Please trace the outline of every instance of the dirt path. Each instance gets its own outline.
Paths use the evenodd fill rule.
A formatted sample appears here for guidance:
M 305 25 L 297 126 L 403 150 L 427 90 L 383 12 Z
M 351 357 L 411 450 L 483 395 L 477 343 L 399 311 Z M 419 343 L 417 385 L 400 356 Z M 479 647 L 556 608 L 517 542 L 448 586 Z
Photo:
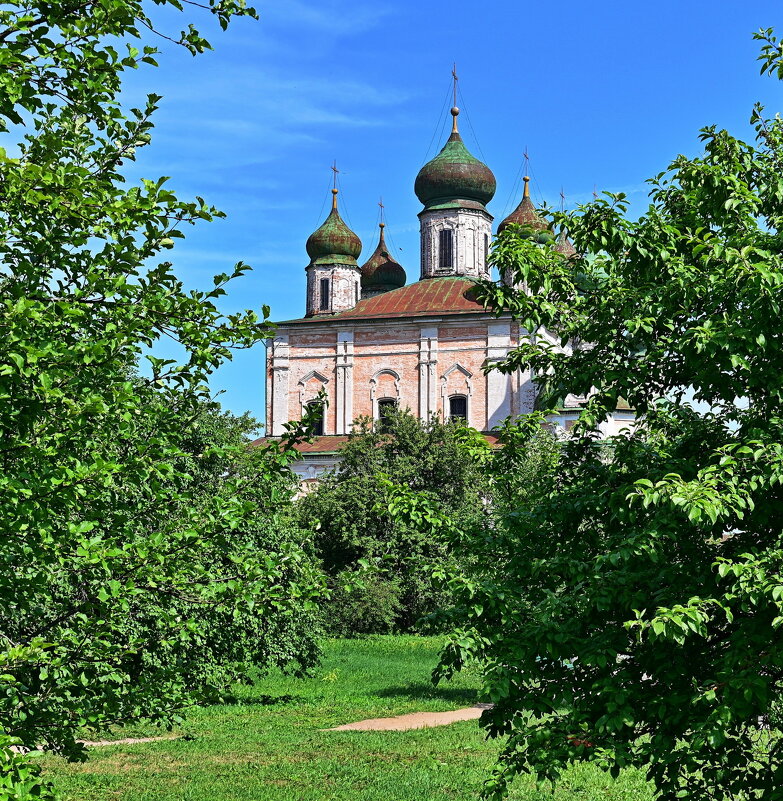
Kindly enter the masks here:
M 395 717 L 368 719 L 331 728 L 325 731 L 343 731 L 347 730 L 364 731 L 402 731 L 446 725 L 460 721 L 478 719 L 485 709 L 491 708 L 490 704 L 479 704 L 474 706 L 446 712 L 418 712 L 401 715 Z

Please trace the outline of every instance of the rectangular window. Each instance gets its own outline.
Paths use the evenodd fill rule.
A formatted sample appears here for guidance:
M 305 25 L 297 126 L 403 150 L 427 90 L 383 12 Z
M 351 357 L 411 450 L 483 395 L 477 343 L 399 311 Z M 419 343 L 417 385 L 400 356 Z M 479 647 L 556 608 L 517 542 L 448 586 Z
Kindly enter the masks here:
M 315 401 L 311 401 L 307 404 L 308 410 L 312 412 L 318 418 L 313 423 L 313 436 L 320 436 L 324 434 L 324 424 L 325 408 L 323 403 L 317 400 Z
M 485 265 L 489 254 L 489 237 L 486 233 L 484 236 L 484 255 Z
M 360 299 L 360 285 L 357 283 L 355 286 L 355 303 L 358 303 Z
M 320 281 L 320 310 L 330 310 L 329 286 L 330 282 L 328 278 L 322 278 Z
M 453 269 L 453 230 L 446 229 L 439 232 L 439 269 L 443 271 Z
M 387 398 L 378 400 L 378 426 L 377 430 L 384 433 L 389 431 L 389 416 L 392 415 L 397 408 L 397 402 L 395 399 Z

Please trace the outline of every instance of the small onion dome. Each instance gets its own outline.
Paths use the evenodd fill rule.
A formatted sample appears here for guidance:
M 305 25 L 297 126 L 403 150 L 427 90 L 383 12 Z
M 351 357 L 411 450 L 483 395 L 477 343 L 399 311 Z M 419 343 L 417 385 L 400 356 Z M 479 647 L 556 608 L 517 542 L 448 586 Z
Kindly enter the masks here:
M 403 287 L 406 282 L 406 274 L 404 268 L 389 254 L 384 235 L 385 223 L 379 223 L 380 235 L 379 242 L 375 250 L 368 260 L 361 268 L 361 286 L 363 292 L 379 293 Z
M 558 235 L 554 249 L 565 258 L 568 259 L 572 258 L 578 255 L 576 250 L 568 237 L 565 229 L 563 229 L 559 235 Z
M 312 264 L 346 264 L 357 267 L 356 259 L 361 253 L 362 245 L 358 236 L 348 228 L 340 216 L 337 207 L 337 189 L 333 189 L 333 202 L 331 211 L 324 222 L 308 239 L 306 243 L 306 249 Z
M 547 224 L 539 215 L 529 196 L 529 176 L 523 176 L 524 185 L 523 196 L 518 206 L 498 225 L 498 233 L 502 232 L 509 224 L 515 224 L 523 227 L 527 236 L 541 242 L 552 241 L 552 237 Z
M 496 189 L 496 180 L 491 170 L 483 163 L 469 153 L 457 129 L 457 116 L 460 110 L 455 107 L 450 110 L 453 117 L 453 127 L 450 137 L 438 155 L 422 167 L 416 178 L 414 190 L 418 198 L 427 209 L 463 207 L 482 209 L 494 196 Z

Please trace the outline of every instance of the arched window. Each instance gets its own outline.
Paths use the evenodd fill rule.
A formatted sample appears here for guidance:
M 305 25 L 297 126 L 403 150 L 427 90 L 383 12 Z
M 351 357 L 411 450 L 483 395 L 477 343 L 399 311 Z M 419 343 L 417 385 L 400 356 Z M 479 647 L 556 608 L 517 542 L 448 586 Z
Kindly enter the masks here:
M 328 278 L 322 278 L 320 281 L 320 298 L 319 309 L 324 311 L 330 309 L 330 300 L 329 296 L 330 286 L 330 282 Z
M 467 398 L 463 395 L 454 395 L 449 397 L 449 419 L 456 420 L 467 421 Z
M 377 404 L 378 410 L 378 431 L 388 431 L 388 418 L 397 408 L 397 403 L 396 399 L 390 398 L 383 398 L 378 400 Z
M 318 420 L 314 421 L 313 432 L 314 436 L 320 436 L 324 434 L 325 404 L 319 400 L 314 400 L 307 403 L 306 405 L 309 411 L 318 414 Z
M 439 231 L 439 269 L 445 271 L 453 268 L 453 231 L 449 229 Z

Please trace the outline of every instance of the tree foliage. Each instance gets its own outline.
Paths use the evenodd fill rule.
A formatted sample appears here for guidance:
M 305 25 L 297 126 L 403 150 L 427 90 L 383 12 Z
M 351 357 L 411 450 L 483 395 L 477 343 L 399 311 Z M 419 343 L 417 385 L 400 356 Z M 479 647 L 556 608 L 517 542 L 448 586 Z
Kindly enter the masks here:
M 660 799 L 777 799 L 783 782 L 783 740 L 774 723 L 783 687 L 783 379 L 783 336 L 779 322 L 783 303 L 783 121 L 756 108 L 751 119 L 757 138 L 750 144 L 714 127 L 702 130 L 703 154 L 695 158 L 681 156 L 651 182 L 650 206 L 639 220 L 628 219 L 625 197 L 611 194 L 572 214 L 555 215 L 556 223 L 567 227 L 578 252 L 595 256 L 567 259 L 511 230 L 499 236 L 493 258 L 503 275 L 507 269 L 528 286 L 529 294 L 490 284 L 484 294 L 497 309 L 510 309 L 529 331 L 552 331 L 561 343 L 540 336 L 523 342 L 502 368 L 533 367 L 545 390 L 590 396 L 572 439 L 564 447 L 549 492 L 501 518 L 487 572 L 459 580 L 459 627 L 444 655 L 442 674 L 476 658 L 483 665 L 486 691 L 496 707 L 484 717 L 490 732 L 507 740 L 487 795 L 502 795 L 512 775 L 522 770 L 554 782 L 568 763 L 590 759 L 614 774 L 628 765 L 644 768 Z M 636 429 L 599 446 L 594 431 L 622 397 L 640 414 Z M 769 31 L 762 31 L 762 71 L 783 75 L 780 44 Z M 475 536 L 468 545 L 474 553 L 486 544 Z
M 315 546 L 335 593 L 327 606 L 326 619 L 333 630 L 345 634 L 412 629 L 421 617 L 430 613 L 445 599 L 442 592 L 431 581 L 431 568 L 451 560 L 445 541 L 430 537 L 390 516 L 385 507 L 386 487 L 379 477 L 386 477 L 395 484 L 428 494 L 439 509 L 448 509 L 453 517 L 466 527 L 481 525 L 487 498 L 487 483 L 482 476 L 482 457 L 489 451 L 485 438 L 470 428 L 433 417 L 424 423 L 407 411 L 390 411 L 381 428 L 369 418 L 360 419 L 340 453 L 341 461 L 336 471 L 321 482 L 317 489 L 298 501 L 297 517 L 303 526 L 316 523 Z
M 185 226 L 220 215 L 202 200 L 180 200 L 166 187 L 165 178 L 126 185 L 121 168 L 151 139 L 151 115 L 160 98 L 150 95 L 144 108 L 123 110 L 118 101 L 123 71 L 154 62 L 154 22 L 140 2 L 129 0 L 68 0 L 56 3 L 10 1 L 0 9 L 0 123 L 6 146 L 0 155 L 0 583 L 0 780 L 32 795 L 45 792 L 10 744 L 79 756 L 74 732 L 142 716 L 167 721 L 183 706 L 205 699 L 253 664 L 312 662 L 313 648 L 308 607 L 321 582 L 296 533 L 279 525 L 276 508 L 291 495 L 282 473 L 288 458 L 285 447 L 247 453 L 242 433 L 247 423 L 218 415 L 210 405 L 208 376 L 238 348 L 248 347 L 269 334 L 270 326 L 253 312 L 223 315 L 217 305 L 228 281 L 249 269 L 243 263 L 216 278 L 208 290 L 185 291 L 166 256 Z M 209 5 L 186 4 L 225 27 L 232 16 L 254 14 L 240 2 L 210 0 Z M 183 355 L 178 363 L 148 355 L 160 339 L 176 340 Z M 209 46 L 191 24 L 174 40 L 195 54 Z M 147 366 L 135 377 L 134 366 L 143 357 Z

